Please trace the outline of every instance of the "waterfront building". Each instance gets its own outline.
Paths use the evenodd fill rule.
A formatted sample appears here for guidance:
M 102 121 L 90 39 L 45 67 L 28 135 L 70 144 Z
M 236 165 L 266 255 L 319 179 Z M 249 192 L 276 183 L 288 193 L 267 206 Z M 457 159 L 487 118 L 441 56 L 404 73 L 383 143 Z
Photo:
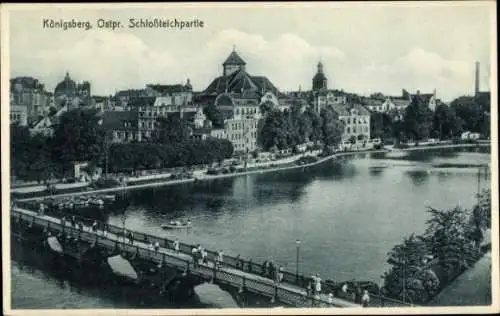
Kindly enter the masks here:
M 346 103 L 344 104 L 331 104 L 330 106 L 338 116 L 339 120 L 344 123 L 344 132 L 342 136 L 342 141 L 344 142 L 349 141 L 353 137 L 355 137 L 356 141 L 361 141 L 365 142 L 370 139 L 370 112 L 364 107 L 360 104 L 356 103 Z
M 54 92 L 55 105 L 59 108 L 65 105 L 68 105 L 68 110 L 84 106 L 85 107 L 92 106 L 91 89 L 91 85 L 87 80 L 77 84 L 71 77 L 67 71 L 65 78 L 61 82 L 56 85 Z
M 261 105 L 265 104 L 274 109 L 285 110 L 290 108 L 291 104 L 290 98 L 280 92 L 275 86 L 267 77 L 250 75 L 246 70 L 246 62 L 233 50 L 228 57 L 222 64 L 222 76 L 219 76 L 212 81 L 205 90 L 196 96 L 196 101 L 204 106 L 213 105 L 221 112 L 224 117 L 224 125 L 223 129 L 212 130 L 210 135 L 213 137 L 226 139 L 232 142 L 234 147 L 235 152 L 244 153 L 252 152 L 258 148 L 257 139 L 259 125 L 259 121 L 262 117 L 261 109 Z
M 106 132 L 106 137 L 108 142 L 113 143 L 120 143 L 139 140 L 138 116 L 137 111 L 107 111 L 102 114 L 102 118 L 101 123 Z
M 20 121 L 24 122 L 26 116 L 26 123 L 29 124 L 37 120 L 48 112 L 48 106 L 50 103 L 50 98 L 48 98 L 44 85 L 37 79 L 32 77 L 17 77 L 10 80 L 10 102 L 11 112 L 13 112 L 13 117 L 16 121 Z
M 337 90 L 329 90 L 327 83 L 328 81 L 324 73 L 324 64 L 320 61 L 317 66 L 317 71 L 312 80 L 312 93 L 310 97 L 314 110 L 318 113 L 322 113 L 320 111 L 328 106 L 339 104 L 346 104 L 347 100 L 347 95 L 341 91 Z

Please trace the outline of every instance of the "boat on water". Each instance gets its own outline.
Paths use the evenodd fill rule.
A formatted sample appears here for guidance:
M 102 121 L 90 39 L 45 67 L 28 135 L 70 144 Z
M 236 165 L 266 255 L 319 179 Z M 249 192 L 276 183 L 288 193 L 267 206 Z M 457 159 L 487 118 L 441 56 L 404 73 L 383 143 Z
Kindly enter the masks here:
M 191 228 L 192 226 L 192 224 L 190 220 L 184 221 L 174 220 L 176 221 L 172 220 L 166 224 L 161 225 L 162 228 L 165 229 L 184 229 Z

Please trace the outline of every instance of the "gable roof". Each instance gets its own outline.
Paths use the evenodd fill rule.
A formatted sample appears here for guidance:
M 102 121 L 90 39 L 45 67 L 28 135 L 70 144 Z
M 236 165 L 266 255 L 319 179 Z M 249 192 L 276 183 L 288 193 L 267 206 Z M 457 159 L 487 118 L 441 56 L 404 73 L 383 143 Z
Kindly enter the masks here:
M 152 84 L 150 84 L 146 86 L 161 94 L 169 94 L 185 92 L 189 92 L 185 85 L 180 84 L 170 85 Z
M 138 117 L 136 111 L 109 111 L 104 113 L 102 117 L 103 122 L 102 127 L 108 130 L 125 129 L 124 122 L 132 122 L 133 127 L 137 126 Z
M 156 100 L 156 97 L 132 97 L 134 98 L 130 98 L 127 104 L 127 106 L 133 108 L 137 108 L 142 106 L 149 107 L 153 106 Z

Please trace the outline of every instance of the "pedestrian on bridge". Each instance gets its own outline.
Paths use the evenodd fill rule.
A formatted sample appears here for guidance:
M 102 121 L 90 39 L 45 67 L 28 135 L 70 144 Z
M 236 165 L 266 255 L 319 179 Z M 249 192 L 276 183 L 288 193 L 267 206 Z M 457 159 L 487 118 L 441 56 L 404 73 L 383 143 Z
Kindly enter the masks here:
M 262 265 L 261 268 L 261 274 L 262 276 L 266 276 L 267 274 L 268 265 L 268 261 L 266 260 L 265 260 Z
M 251 257 L 248 262 L 248 272 L 251 273 L 252 273 L 253 268 L 253 264 L 252 259 Z M 243 260 L 242 262 L 242 267 L 243 265 Z
M 198 248 L 194 247 L 192 249 L 193 266 L 193 267 L 197 267 L 198 261 Z
M 361 298 L 362 302 L 362 306 L 364 307 L 368 307 L 370 299 L 370 297 L 368 291 L 365 289 L 363 293 L 362 300 Z
M 315 276 L 314 280 L 315 282 L 315 293 L 317 294 L 321 294 L 321 279 L 318 273 Z
M 179 252 L 180 244 L 178 239 L 176 238 L 173 245 L 174 245 L 174 250 L 177 255 Z
M 132 245 L 135 239 L 134 235 L 132 231 L 130 231 L 129 234 L 129 236 L 128 236 L 130 244 Z
M 328 298 L 328 304 L 329 306 L 333 306 L 333 297 L 334 297 L 332 293 L 329 293 Z
M 218 253 L 219 268 L 221 268 L 223 266 L 224 262 L 224 255 L 223 250 L 220 250 Z
M 268 278 L 272 279 L 274 278 L 275 270 L 276 270 L 272 261 L 270 263 L 269 261 L 268 268 Z
M 277 277 L 277 283 L 280 284 L 283 280 L 283 268 L 280 266 L 278 270 Z

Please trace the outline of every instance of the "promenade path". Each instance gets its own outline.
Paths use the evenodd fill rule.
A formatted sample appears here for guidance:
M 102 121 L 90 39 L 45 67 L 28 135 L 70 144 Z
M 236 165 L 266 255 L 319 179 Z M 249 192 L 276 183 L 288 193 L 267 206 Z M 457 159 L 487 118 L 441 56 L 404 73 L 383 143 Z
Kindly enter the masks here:
M 447 286 L 431 301 L 429 305 L 434 306 L 486 306 L 492 304 L 491 287 L 491 252 L 488 252 L 470 268 L 455 279 L 452 283 Z
M 206 278 L 211 278 L 215 275 L 217 280 L 237 287 L 244 286 L 248 291 L 267 296 L 271 298 L 275 297 L 277 301 L 299 307 L 310 307 L 313 305 L 319 307 L 360 307 L 360 305 L 338 298 L 333 298 L 331 306 L 328 302 L 328 293 L 321 294 L 319 298 L 312 299 L 306 296 L 305 289 L 295 285 L 283 282 L 278 283 L 268 278 L 224 265 L 218 270 L 215 270 L 213 261 L 210 261 L 206 264 L 201 264 L 193 265 L 194 261 L 191 255 L 183 253 L 177 253 L 172 249 L 161 247 L 156 253 L 152 245 L 135 239 L 132 244 L 122 236 L 109 232 L 104 233 L 101 229 L 96 232 L 92 231 L 91 227 L 84 225 L 83 230 L 80 236 L 84 240 L 91 242 L 98 240 L 99 245 L 108 249 L 113 249 L 118 244 L 122 245 L 121 251 L 135 252 L 136 248 L 142 259 L 145 257 L 158 264 L 162 263 L 184 269 L 188 263 L 190 273 L 196 275 Z M 39 219 L 34 222 L 37 225 L 47 227 L 50 222 L 51 229 L 63 230 L 60 219 L 46 215 L 39 215 L 38 213 L 22 208 L 14 207 L 11 216 L 18 216 L 22 214 L 30 218 Z M 71 228 L 67 222 L 64 228 L 68 234 L 76 234 L 77 230 Z

